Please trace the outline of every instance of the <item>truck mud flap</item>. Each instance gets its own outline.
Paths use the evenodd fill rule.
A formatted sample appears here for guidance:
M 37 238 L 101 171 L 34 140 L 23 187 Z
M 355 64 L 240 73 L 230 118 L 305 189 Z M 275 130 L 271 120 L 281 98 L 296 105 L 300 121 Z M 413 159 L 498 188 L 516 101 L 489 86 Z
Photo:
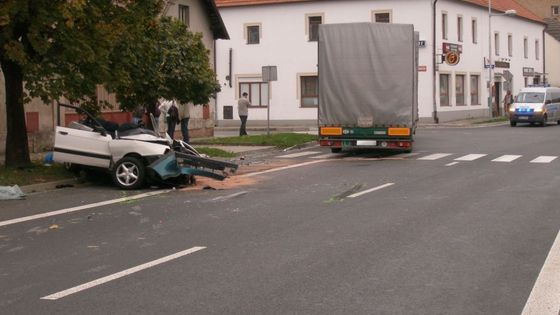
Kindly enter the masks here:
M 148 168 L 152 170 L 160 176 L 164 180 L 177 177 L 181 175 L 195 175 L 207 177 L 219 180 L 223 180 L 238 169 L 238 165 L 232 163 L 210 159 L 183 153 L 173 151 L 164 155 L 149 165 Z

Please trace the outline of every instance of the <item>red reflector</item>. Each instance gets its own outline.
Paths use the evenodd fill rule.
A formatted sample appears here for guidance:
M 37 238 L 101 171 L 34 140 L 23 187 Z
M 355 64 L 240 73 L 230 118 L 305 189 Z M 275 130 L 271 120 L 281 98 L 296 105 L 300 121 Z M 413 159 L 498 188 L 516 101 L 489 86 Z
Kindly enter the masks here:
M 342 145 L 341 141 L 322 140 L 321 140 L 319 141 L 321 146 L 338 147 L 342 147 Z

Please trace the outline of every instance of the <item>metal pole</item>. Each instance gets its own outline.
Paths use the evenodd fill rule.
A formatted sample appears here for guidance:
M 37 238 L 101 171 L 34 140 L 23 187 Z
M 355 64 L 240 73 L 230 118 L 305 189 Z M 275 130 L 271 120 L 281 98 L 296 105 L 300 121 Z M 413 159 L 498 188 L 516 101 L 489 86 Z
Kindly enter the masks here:
M 491 118 L 493 116 L 492 91 L 493 84 L 492 65 L 492 47 L 491 43 L 492 39 L 491 27 L 492 9 L 492 0 L 488 0 L 488 12 L 489 16 L 488 21 L 488 43 L 489 47 L 488 62 L 488 102 L 489 114 Z
M 271 90 L 271 82 L 273 81 L 269 81 L 268 84 L 268 98 L 267 115 L 267 136 L 270 136 L 270 108 L 271 104 L 270 100 L 271 100 L 270 94 Z

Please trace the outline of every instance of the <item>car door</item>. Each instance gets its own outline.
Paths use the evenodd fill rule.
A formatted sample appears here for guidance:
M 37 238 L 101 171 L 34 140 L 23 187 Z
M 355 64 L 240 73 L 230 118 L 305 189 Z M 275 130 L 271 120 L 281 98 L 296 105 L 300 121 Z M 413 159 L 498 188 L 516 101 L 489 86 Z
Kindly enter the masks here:
M 109 147 L 109 142 L 113 140 L 110 135 L 104 135 L 99 132 L 94 131 L 82 130 L 72 128 L 56 126 L 55 133 L 54 158 L 55 162 L 65 162 L 82 165 L 106 168 L 110 167 L 111 159 L 111 155 Z

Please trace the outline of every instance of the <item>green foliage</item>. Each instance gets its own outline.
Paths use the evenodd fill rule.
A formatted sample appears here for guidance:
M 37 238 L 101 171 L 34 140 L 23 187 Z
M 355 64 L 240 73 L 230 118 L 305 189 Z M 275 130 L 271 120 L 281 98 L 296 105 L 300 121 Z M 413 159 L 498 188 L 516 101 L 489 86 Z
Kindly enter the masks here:
M 316 135 L 292 133 L 279 133 L 277 134 L 271 134 L 270 136 L 264 135 L 258 135 L 235 137 L 230 137 L 206 139 L 199 141 L 208 144 L 233 145 L 250 145 L 273 146 L 280 148 L 286 148 L 319 140 Z M 197 140 L 193 140 L 194 143 L 198 142 Z
M 77 0 L 73 1 L 59 0 L 7 0 L 0 3 L 0 61 L 5 59 L 15 62 L 21 67 L 26 89 L 29 94 L 25 96 L 24 103 L 29 102 L 31 97 L 39 97 L 46 103 L 64 97 L 73 102 L 96 104 L 96 86 L 105 82 L 113 75 L 110 66 L 110 55 L 120 38 L 129 28 L 128 24 L 137 18 L 146 16 L 155 18 L 161 7 L 161 1 L 93 0 Z
M 201 34 L 191 32 L 181 22 L 167 18 L 163 18 L 129 30 L 120 40 L 111 57 L 111 68 L 114 74 L 112 80 L 107 85 L 109 90 L 115 92 L 122 108 L 131 110 L 140 105 L 154 105 L 159 98 L 174 99 L 182 103 L 206 104 L 214 93 L 218 91 L 219 87 L 210 64 L 208 51 L 203 43 Z
M 217 157 L 230 158 L 238 156 L 236 155 L 238 154 L 232 152 L 223 150 L 218 148 L 204 147 L 197 147 L 196 149 L 199 153 L 204 154 L 210 157 Z
M 62 164 L 54 164 L 50 166 L 46 166 L 36 162 L 29 168 L 0 168 L 0 186 L 10 186 L 17 185 L 21 186 L 49 182 L 66 179 L 74 178 L 75 175 L 66 170 Z

